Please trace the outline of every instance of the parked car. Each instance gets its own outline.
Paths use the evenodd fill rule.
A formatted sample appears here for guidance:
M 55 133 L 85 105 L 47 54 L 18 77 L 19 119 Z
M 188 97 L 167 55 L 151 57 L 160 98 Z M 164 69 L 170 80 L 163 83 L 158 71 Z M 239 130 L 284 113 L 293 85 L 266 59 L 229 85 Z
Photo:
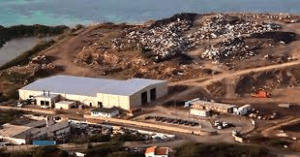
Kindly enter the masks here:
M 176 124 L 180 121 L 178 119 L 174 119 L 172 122 L 174 124 Z
M 223 129 L 222 125 L 218 125 L 217 128 L 219 130 Z
M 166 122 L 168 119 L 164 117 L 160 120 L 163 122 Z
M 17 107 L 21 107 L 19 108 L 23 107 L 23 104 L 21 102 L 18 102 Z
M 215 125 L 216 127 L 222 123 L 218 121 L 215 121 L 214 123 L 214 127 Z
M 178 123 L 179 124 L 181 125 L 185 122 L 183 120 L 179 120 Z
M 169 119 L 168 118 L 167 123 L 171 123 L 175 120 L 173 119 Z
M 225 128 L 229 127 L 229 124 L 227 122 L 223 122 L 222 125 L 223 128 Z

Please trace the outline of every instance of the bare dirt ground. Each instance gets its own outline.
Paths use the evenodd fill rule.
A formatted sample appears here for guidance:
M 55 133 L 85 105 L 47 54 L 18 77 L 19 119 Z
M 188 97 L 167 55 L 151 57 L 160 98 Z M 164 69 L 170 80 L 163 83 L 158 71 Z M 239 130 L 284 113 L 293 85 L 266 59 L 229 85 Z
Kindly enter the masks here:
M 201 99 L 216 100 L 227 103 L 241 105 L 250 104 L 259 109 L 274 110 L 282 113 L 283 117 L 282 122 L 287 117 L 299 117 L 295 108 L 285 109 L 278 108 L 278 103 L 290 103 L 299 104 L 300 100 L 298 96 L 300 93 L 299 87 L 300 79 L 299 75 L 300 55 L 299 41 L 300 23 L 284 23 L 278 20 L 267 18 L 259 18 L 245 17 L 245 19 L 256 21 L 275 22 L 282 26 L 280 31 L 296 33 L 297 37 L 289 43 L 282 43 L 272 40 L 252 38 L 248 39 L 245 43 L 262 45 L 260 49 L 256 50 L 257 55 L 240 59 L 229 60 L 229 64 L 221 63 L 201 57 L 208 45 L 216 45 L 229 37 L 224 37 L 216 39 L 202 40 L 198 46 L 185 53 L 186 57 L 175 57 L 165 61 L 159 62 L 154 62 L 152 58 L 143 53 L 138 49 L 132 48 L 122 51 L 112 49 L 111 39 L 124 36 L 124 28 L 138 28 L 149 29 L 145 26 L 119 25 L 102 24 L 89 27 L 74 35 L 50 49 L 41 53 L 52 58 L 51 63 L 58 66 L 62 67 L 62 71 L 57 73 L 70 75 L 92 77 L 102 77 L 124 79 L 135 77 L 159 79 L 169 80 L 169 87 L 185 87 L 149 105 L 152 106 L 161 105 L 174 100 L 185 102 L 184 101 L 200 97 Z M 249 94 L 257 87 L 269 87 L 272 97 L 268 99 L 259 99 L 251 98 Z M 196 31 L 205 21 L 215 14 L 207 16 L 202 16 L 195 20 L 193 26 L 189 31 Z M 0 88 L 0 94 L 14 83 L 1 77 Z M 217 141 L 232 141 L 229 131 L 225 133 L 229 136 L 218 136 L 210 137 L 210 140 Z M 160 108 L 161 112 L 170 113 L 174 111 L 170 107 Z M 188 140 L 195 140 L 201 142 L 202 138 L 195 139 L 192 135 Z M 272 131 L 278 124 L 273 124 L 276 126 L 270 125 Z M 22 81 L 17 87 L 24 85 Z M 279 119 L 278 126 L 282 125 Z M 261 123 L 260 127 L 267 123 Z M 203 141 L 210 141 L 204 138 Z M 267 55 L 272 57 L 265 57 Z

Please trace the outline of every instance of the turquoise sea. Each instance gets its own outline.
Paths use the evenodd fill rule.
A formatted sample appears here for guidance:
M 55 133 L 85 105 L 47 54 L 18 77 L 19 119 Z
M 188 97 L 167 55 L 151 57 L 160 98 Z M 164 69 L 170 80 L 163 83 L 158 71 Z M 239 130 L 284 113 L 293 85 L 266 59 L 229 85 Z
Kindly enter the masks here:
M 0 25 L 8 26 L 22 24 L 35 24 L 58 25 L 62 24 L 72 26 L 79 23 L 85 24 L 93 22 L 101 22 L 105 21 L 116 22 L 142 22 L 151 19 L 159 19 L 169 17 L 176 13 L 185 12 L 205 13 L 210 12 L 279 12 L 300 13 L 300 0 L 0 0 Z

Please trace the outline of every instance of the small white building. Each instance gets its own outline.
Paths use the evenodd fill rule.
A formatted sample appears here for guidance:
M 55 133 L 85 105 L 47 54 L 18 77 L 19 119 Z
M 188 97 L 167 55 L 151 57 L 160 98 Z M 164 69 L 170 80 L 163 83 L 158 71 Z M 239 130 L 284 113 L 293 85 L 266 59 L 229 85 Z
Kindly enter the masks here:
M 193 109 L 194 108 L 190 109 L 190 114 L 193 115 L 205 117 L 210 116 L 210 112 L 212 111 L 208 110 Z
M 167 147 L 161 147 L 154 146 L 147 148 L 145 153 L 145 157 L 169 157 L 169 148 Z
M 76 102 L 70 101 L 62 101 L 55 103 L 55 109 L 63 109 L 67 110 L 76 106 Z
M 118 115 L 119 115 L 119 110 L 116 108 L 97 108 L 92 110 L 91 111 L 91 116 L 98 117 L 106 117 L 110 118 L 115 117 Z
M 53 108 L 55 104 L 55 103 L 59 101 L 59 95 L 55 94 L 50 94 L 50 92 L 46 93 L 45 91 L 43 94 L 35 97 L 37 105 L 41 107 L 49 108 Z

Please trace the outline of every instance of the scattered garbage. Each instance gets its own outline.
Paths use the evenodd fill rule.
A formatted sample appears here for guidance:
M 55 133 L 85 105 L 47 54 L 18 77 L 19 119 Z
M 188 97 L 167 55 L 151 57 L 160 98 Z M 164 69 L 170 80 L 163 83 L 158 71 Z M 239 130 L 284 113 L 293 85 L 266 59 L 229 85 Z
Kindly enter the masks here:
M 247 21 L 235 16 L 233 16 L 218 14 L 218 15 L 205 19 L 197 30 L 189 33 L 186 32 L 191 29 L 193 22 L 190 18 L 178 18 L 176 20 L 164 22 L 144 28 L 139 27 L 127 28 L 123 31 L 124 36 L 111 40 L 111 48 L 121 51 L 132 48 L 135 48 L 144 53 L 150 54 L 150 56 L 154 57 L 154 61 L 159 61 L 170 58 L 179 54 L 183 54 L 187 51 L 195 47 L 205 40 L 216 39 L 222 38 L 226 40 L 217 44 L 208 46 L 202 57 L 205 58 L 217 60 L 224 58 L 239 59 L 255 55 L 251 47 L 245 44 L 244 38 L 249 37 L 254 33 L 261 33 L 279 30 L 282 27 L 278 24 L 274 23 L 257 22 Z
M 221 37 L 227 37 L 231 38 L 240 37 L 243 35 L 250 36 L 250 34 L 255 33 L 267 32 L 270 31 L 278 30 L 282 27 L 280 25 L 275 23 L 255 22 L 247 21 L 241 18 L 233 16 L 218 14 L 218 15 L 211 18 L 206 19 L 203 23 L 202 27 L 201 27 L 193 34 L 193 38 L 190 38 L 190 40 L 205 39 L 203 40 L 210 39 L 215 39 Z
M 154 55 L 156 60 L 166 59 L 167 58 L 175 55 L 179 53 L 184 53 L 189 47 L 189 41 L 183 36 L 183 32 L 189 29 L 192 23 L 191 21 L 187 20 L 182 20 L 178 18 L 177 21 L 169 23 L 165 25 L 160 25 L 149 29 L 145 29 L 141 30 L 141 29 L 137 27 L 133 28 L 128 28 L 124 30 L 125 36 L 123 37 L 114 39 L 111 41 L 113 49 L 117 49 L 119 51 L 124 50 L 129 48 L 133 48 L 137 47 L 139 50 L 143 50 L 145 52 L 150 51 Z
M 222 42 L 220 42 L 215 45 L 211 45 L 207 47 L 204 53 L 203 52 L 201 58 L 206 58 L 212 60 L 216 60 L 220 62 L 224 60 L 225 59 L 233 60 L 234 59 L 243 59 L 252 56 L 256 55 L 255 54 L 252 50 L 255 47 L 251 48 L 248 46 L 246 44 L 243 38 L 241 37 L 238 38 L 228 39 Z

